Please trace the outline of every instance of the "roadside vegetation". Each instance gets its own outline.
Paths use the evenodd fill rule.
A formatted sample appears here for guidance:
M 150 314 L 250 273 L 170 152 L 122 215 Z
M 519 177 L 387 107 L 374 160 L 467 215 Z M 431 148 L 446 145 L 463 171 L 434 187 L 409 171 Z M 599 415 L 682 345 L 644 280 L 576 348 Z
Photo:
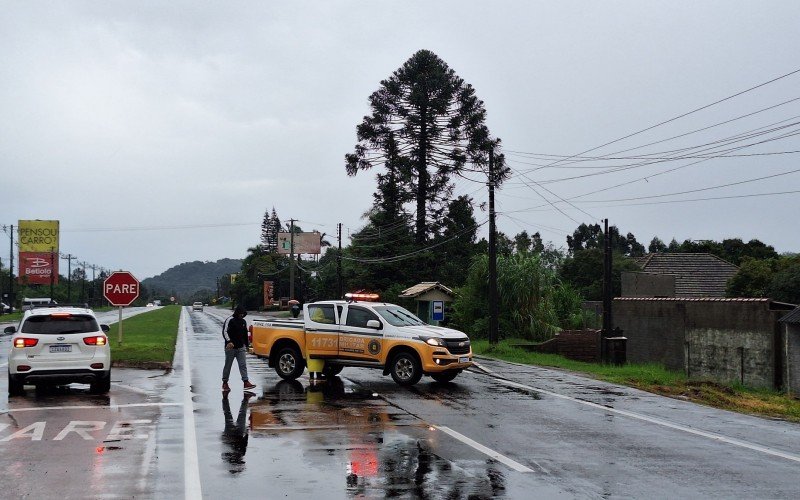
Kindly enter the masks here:
M 175 350 L 181 307 L 177 306 L 167 306 L 162 308 L 143 313 L 123 320 L 123 340 L 122 345 L 118 345 L 118 324 L 113 324 L 108 334 L 111 346 L 112 360 L 112 366 L 140 367 L 145 368 L 166 368 L 171 366 Z
M 800 422 L 800 399 L 795 398 L 774 390 L 748 388 L 737 383 L 723 384 L 705 380 L 688 379 L 683 373 L 671 371 L 658 364 L 628 364 L 621 366 L 607 365 L 571 360 L 559 355 L 531 352 L 509 345 L 521 339 L 500 341 L 496 346 L 490 346 L 487 340 L 477 340 L 473 342 L 472 347 L 475 354 L 497 359 L 523 364 L 557 368 L 575 372 L 608 382 L 637 388 L 648 392 L 707 405 L 717 408 L 796 422 Z

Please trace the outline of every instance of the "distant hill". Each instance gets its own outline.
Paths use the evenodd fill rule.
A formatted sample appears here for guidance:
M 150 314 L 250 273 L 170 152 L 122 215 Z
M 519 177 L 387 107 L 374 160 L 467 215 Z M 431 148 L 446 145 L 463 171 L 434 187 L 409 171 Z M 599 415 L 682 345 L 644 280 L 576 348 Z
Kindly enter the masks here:
M 216 279 L 226 274 L 237 273 L 241 270 L 242 260 L 225 258 L 214 262 L 204 262 L 198 261 L 182 263 L 167 270 L 159 275 L 142 280 L 143 285 L 154 292 L 175 293 L 182 297 L 188 297 L 198 291 L 205 289 L 216 291 Z

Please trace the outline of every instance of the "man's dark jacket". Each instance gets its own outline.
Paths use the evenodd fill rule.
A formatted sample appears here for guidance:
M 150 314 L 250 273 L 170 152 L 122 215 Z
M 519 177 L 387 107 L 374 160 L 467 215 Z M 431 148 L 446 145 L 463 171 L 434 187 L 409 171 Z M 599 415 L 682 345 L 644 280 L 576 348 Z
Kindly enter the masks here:
M 247 323 L 244 318 L 234 315 L 225 321 L 223 328 L 223 335 L 226 346 L 228 342 L 233 343 L 234 348 L 249 347 Z

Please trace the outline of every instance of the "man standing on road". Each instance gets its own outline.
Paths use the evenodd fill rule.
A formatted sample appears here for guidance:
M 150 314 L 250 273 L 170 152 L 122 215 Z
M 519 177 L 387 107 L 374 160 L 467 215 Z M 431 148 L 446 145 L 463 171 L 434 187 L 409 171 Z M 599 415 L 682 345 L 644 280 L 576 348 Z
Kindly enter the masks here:
M 234 311 L 233 315 L 226 320 L 223 324 L 223 336 L 225 343 L 225 361 L 222 376 L 222 390 L 225 394 L 230 391 L 228 381 L 234 357 L 236 359 L 245 390 L 250 390 L 257 386 L 249 381 L 248 376 L 246 362 L 246 355 L 249 345 L 247 325 L 244 319 L 247 313 L 243 307 L 239 304 Z

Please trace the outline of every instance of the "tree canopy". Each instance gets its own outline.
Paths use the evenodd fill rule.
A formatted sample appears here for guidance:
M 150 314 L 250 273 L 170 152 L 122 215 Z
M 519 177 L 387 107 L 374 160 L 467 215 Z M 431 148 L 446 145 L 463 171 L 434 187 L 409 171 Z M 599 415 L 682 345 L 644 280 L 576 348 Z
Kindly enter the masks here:
M 482 101 L 478 99 L 472 86 L 466 83 L 441 59 L 430 50 L 419 50 L 387 79 L 382 81 L 379 88 L 369 98 L 372 114 L 364 118 L 357 128 L 358 141 L 353 152 L 346 155 L 346 172 L 351 176 L 379 165 L 388 166 L 386 174 L 378 180 L 387 182 L 388 175 L 397 189 L 393 201 L 401 204 L 411 200 L 415 202 L 415 241 L 422 244 L 433 236 L 431 228 L 437 224 L 447 209 L 453 190 L 452 176 L 468 171 L 487 172 L 488 152 L 500 142 L 492 139 L 485 123 L 486 112 Z M 496 156 L 496 179 L 499 184 L 508 174 L 502 154 Z

